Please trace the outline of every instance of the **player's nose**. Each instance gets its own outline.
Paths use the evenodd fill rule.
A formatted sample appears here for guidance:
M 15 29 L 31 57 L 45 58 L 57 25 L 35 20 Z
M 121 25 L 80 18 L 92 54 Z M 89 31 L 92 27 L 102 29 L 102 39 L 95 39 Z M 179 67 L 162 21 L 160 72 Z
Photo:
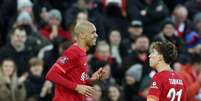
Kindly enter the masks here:
M 98 34 L 96 32 L 95 35 L 96 39 L 98 36 Z

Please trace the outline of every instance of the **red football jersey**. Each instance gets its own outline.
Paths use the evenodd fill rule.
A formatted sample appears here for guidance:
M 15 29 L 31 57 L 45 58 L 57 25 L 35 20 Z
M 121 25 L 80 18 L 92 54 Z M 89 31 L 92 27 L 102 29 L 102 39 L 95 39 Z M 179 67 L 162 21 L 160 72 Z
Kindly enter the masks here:
M 59 68 L 57 69 L 63 72 L 63 76 L 74 84 L 70 85 L 69 86 L 68 84 L 69 88 L 73 88 L 72 89 L 68 89 L 60 85 L 56 84 L 55 85 L 55 94 L 53 100 L 54 101 L 82 101 L 84 100 L 84 96 L 76 92 L 74 89 L 75 88 L 77 84 L 82 84 L 86 85 L 88 82 L 89 77 L 87 73 L 88 73 L 88 69 L 87 58 L 86 52 L 80 48 L 75 44 L 74 44 L 66 50 L 63 54 L 56 62 L 53 66 L 52 68 Z
M 152 98 L 158 101 L 186 101 L 186 86 L 184 82 L 178 75 L 178 74 L 173 71 L 164 71 L 157 73 L 153 78 L 152 84 L 149 90 L 148 98 Z

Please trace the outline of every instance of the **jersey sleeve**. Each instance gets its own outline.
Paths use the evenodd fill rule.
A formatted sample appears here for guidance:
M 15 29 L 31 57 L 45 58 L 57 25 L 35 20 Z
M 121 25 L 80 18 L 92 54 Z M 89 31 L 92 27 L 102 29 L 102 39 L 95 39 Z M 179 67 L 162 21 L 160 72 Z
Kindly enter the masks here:
M 162 82 L 159 76 L 157 76 L 157 75 L 153 77 L 152 82 L 152 83 L 149 89 L 148 98 L 151 98 L 157 100 L 155 101 L 159 101 L 160 95 L 161 97 L 161 93 L 162 89 L 161 91 L 162 87 Z
M 67 71 L 71 69 L 77 65 L 76 60 L 77 60 L 76 53 L 74 52 L 68 51 L 66 52 L 59 58 L 58 59 L 54 65 L 53 64 L 53 68 L 57 68 L 65 74 Z

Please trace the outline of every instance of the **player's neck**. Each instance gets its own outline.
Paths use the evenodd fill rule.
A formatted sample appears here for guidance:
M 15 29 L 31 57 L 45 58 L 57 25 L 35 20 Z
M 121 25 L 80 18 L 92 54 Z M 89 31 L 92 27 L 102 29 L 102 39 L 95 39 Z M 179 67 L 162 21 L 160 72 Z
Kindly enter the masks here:
M 83 40 L 77 40 L 78 48 L 79 46 L 82 50 L 87 51 L 89 48 L 85 43 Z
M 158 63 L 156 67 L 156 69 L 158 72 L 167 71 L 172 71 L 172 68 L 171 70 L 170 65 L 166 63 L 161 61 L 161 62 Z

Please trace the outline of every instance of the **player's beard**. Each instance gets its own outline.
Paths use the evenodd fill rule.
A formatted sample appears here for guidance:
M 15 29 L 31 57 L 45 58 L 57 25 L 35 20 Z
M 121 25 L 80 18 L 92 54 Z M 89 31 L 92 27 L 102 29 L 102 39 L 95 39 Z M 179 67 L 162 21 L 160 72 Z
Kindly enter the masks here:
M 96 44 L 96 38 L 93 38 L 90 43 L 91 43 L 91 46 L 95 46 Z
M 88 40 L 87 45 L 89 47 L 95 46 L 96 44 L 96 39 L 91 39 L 93 40 Z

